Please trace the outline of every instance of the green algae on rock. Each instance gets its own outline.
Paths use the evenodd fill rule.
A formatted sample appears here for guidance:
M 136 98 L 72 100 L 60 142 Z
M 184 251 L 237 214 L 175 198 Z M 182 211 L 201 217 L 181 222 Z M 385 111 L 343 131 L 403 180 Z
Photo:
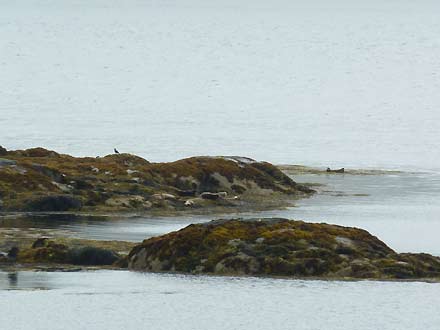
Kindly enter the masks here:
M 266 162 L 259 162 L 243 157 L 194 157 L 169 163 L 151 163 L 140 157 L 129 154 L 116 154 L 103 157 L 91 157 L 77 158 L 41 148 L 11 151 L 2 148 L 0 162 L 0 211 L 60 212 L 67 211 L 103 212 L 112 211 L 127 211 L 132 212 L 152 210 L 167 210 L 176 211 L 192 209 L 216 207 L 249 209 L 269 207 L 277 199 L 279 204 L 298 197 L 311 195 L 314 191 L 307 187 L 296 183 L 276 167 Z M 203 196 L 216 196 L 220 198 L 203 198 Z
M 129 268 L 133 270 L 161 272 L 174 272 L 237 275 L 253 275 L 334 278 L 414 279 L 429 278 L 440 278 L 440 258 L 425 254 L 398 254 L 381 241 L 364 230 L 327 224 L 309 223 L 284 219 L 235 219 L 231 220 L 218 220 L 203 224 L 194 224 L 176 232 L 148 239 L 133 248 L 128 257 Z

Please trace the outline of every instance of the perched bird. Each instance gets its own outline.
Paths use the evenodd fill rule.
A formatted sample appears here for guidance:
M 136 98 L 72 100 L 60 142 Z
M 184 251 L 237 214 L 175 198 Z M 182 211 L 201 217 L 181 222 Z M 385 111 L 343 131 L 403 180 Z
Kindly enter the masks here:
M 114 147 L 114 152 L 115 154 L 119 154 L 119 151 L 115 148 Z

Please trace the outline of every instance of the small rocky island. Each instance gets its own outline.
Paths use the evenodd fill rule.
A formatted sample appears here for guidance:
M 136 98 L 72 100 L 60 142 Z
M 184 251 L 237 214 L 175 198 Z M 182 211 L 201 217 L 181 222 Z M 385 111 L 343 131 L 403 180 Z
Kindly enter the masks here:
M 284 219 L 236 219 L 234 220 L 217 220 L 202 224 L 193 224 L 179 231 L 148 239 L 133 248 L 128 257 L 128 265 L 131 270 L 159 272 L 178 272 L 196 274 L 249 275 L 326 278 L 411 279 L 440 279 L 440 258 L 426 254 L 396 253 L 384 243 L 364 230 L 326 224 L 309 223 Z
M 194 157 L 168 163 L 152 163 L 140 157 L 129 154 L 114 154 L 103 157 L 91 157 L 77 158 L 41 148 L 9 151 L 0 146 L 0 212 L 24 211 L 31 212 L 143 212 L 156 210 L 160 212 L 211 210 L 219 209 L 254 210 L 272 208 L 284 206 L 296 198 L 307 196 L 313 193 L 312 189 L 297 183 L 272 164 L 241 157 Z

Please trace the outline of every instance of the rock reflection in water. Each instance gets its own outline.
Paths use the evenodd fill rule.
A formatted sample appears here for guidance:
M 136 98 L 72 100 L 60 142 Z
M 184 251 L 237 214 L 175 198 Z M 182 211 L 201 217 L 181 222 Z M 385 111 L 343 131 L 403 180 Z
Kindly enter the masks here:
M 55 288 L 54 283 L 50 284 L 50 277 L 47 273 L 39 272 L 15 272 L 0 272 L 0 291 L 3 290 L 47 290 Z

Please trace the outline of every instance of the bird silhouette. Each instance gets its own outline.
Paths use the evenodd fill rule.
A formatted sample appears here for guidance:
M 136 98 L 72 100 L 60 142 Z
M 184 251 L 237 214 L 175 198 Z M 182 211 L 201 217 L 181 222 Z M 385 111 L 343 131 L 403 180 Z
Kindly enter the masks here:
M 114 147 L 114 152 L 115 154 L 119 154 L 119 151 L 115 148 Z

